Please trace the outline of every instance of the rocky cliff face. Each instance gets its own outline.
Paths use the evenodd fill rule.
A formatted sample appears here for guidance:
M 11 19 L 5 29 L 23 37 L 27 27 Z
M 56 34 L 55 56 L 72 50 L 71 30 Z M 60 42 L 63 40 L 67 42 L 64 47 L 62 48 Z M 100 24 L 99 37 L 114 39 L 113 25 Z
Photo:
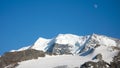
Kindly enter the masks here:
M 73 47 L 67 44 L 66 45 L 64 44 L 55 44 L 53 50 L 53 52 L 52 53 L 57 55 L 68 54 L 72 54 L 71 51 L 72 49 L 71 48 Z
M 33 59 L 37 59 L 39 57 L 44 57 L 45 55 L 43 51 L 40 51 L 32 49 L 28 49 L 26 50 L 15 52 L 8 52 L 4 54 L 4 55 L 0 57 L 0 68 L 4 68 L 4 67 L 8 66 L 8 68 L 13 68 L 17 65 L 19 65 L 16 63 L 23 61 Z
M 110 68 L 110 65 L 106 62 L 103 60 L 102 61 L 94 62 L 90 61 L 85 63 L 83 65 L 82 64 L 80 68 Z
M 111 68 L 120 68 L 120 53 L 119 51 L 118 55 L 113 58 L 113 62 L 109 63 L 111 64 Z

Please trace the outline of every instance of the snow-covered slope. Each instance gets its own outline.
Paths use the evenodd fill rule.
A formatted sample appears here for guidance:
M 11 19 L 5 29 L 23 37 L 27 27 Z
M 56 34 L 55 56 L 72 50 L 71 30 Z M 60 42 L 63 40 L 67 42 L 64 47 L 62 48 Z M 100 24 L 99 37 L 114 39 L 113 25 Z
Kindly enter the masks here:
M 101 46 L 97 48 L 96 48 L 93 53 L 90 54 L 91 58 L 97 55 L 97 54 L 101 54 L 104 61 L 108 62 L 109 64 L 113 59 L 113 57 L 117 55 L 119 51 L 117 50 L 113 50 L 110 48 L 105 46 Z
M 18 67 L 15 68 L 56 68 L 54 67 L 58 68 L 56 67 L 61 68 L 75 68 L 75 67 L 79 68 L 81 63 L 82 65 L 85 61 L 86 62 L 90 60 L 89 57 L 82 57 L 70 55 L 60 55 L 56 56 L 47 56 L 43 58 L 35 59 L 26 61 L 20 62 Z
M 113 50 L 113 47 L 118 47 L 117 45 L 119 44 L 113 39 L 109 37 L 102 35 L 93 34 L 90 36 L 89 40 L 86 42 L 86 44 L 84 45 L 84 49 L 83 49 L 80 51 L 81 54 L 85 56 L 85 55 L 88 55 L 88 54 L 94 51 L 91 51 L 91 50 L 96 50 L 97 47 L 102 47 L 105 46 L 105 47 L 110 49 L 111 48 L 111 50 Z M 90 51 L 90 52 L 89 51 Z M 89 53 L 88 53 L 89 52 Z
M 76 43 L 76 42 L 80 44 L 81 45 L 83 45 L 89 37 L 90 36 L 79 36 L 71 34 L 59 34 L 56 38 L 56 43 L 60 44 L 64 44 L 75 45 Z
M 71 53 L 75 53 L 76 51 L 76 49 L 77 51 L 79 47 L 83 45 L 84 45 L 84 44 L 86 41 L 86 39 L 87 41 L 90 36 L 89 35 L 87 36 L 79 36 L 71 34 L 59 34 L 58 36 L 52 39 L 49 39 L 39 38 L 31 48 L 33 49 L 40 50 L 45 51 L 43 52 L 48 51 L 53 51 L 49 49 L 54 49 L 54 45 L 57 44 L 61 45 L 61 46 L 65 45 L 63 46 L 68 46 L 69 47 L 70 45 L 71 49 Z
M 109 37 L 101 35 L 93 34 L 91 38 L 91 40 L 94 42 L 91 44 L 96 44 L 94 43 L 107 46 L 116 46 L 117 45 L 115 40 Z
M 51 40 L 52 39 L 47 39 L 40 37 L 34 44 L 34 45 L 30 47 L 33 49 L 39 50 L 46 51 L 45 49 L 48 45 L 48 44 Z

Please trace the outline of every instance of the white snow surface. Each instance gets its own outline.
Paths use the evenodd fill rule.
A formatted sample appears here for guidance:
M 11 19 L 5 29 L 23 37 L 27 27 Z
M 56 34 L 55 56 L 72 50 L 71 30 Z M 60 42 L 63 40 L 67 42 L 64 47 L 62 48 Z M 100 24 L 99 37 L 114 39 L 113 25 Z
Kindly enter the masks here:
M 59 34 L 56 38 L 56 43 L 60 44 L 64 44 L 75 45 L 76 42 L 80 43 L 81 45 L 85 43 L 85 42 L 88 38 L 90 36 L 87 37 L 83 36 L 79 36 L 71 34 Z
M 101 35 L 93 34 L 92 39 L 94 39 L 99 42 L 99 44 L 107 46 L 116 46 L 118 44 L 115 42 L 116 41 L 108 37 Z
M 52 39 L 47 39 L 40 37 L 34 44 L 31 48 L 33 49 L 45 51 L 45 49 L 48 45 L 48 44 L 51 40 Z
M 56 56 L 47 56 L 43 58 L 35 59 L 26 61 L 20 62 L 18 67 L 15 68 L 53 68 L 59 66 L 67 65 L 69 68 L 80 67 L 80 64 L 84 64 L 82 63 L 89 61 L 89 58 L 87 57 L 82 57 L 75 55 L 77 56 L 69 55 L 60 55 Z
M 111 48 L 108 46 L 101 46 L 97 48 L 96 48 L 94 52 L 88 56 L 90 56 L 93 57 L 97 55 L 98 54 L 102 54 L 102 56 L 103 60 L 109 63 L 113 60 L 113 57 L 117 55 L 119 51 L 117 50 L 115 50 Z

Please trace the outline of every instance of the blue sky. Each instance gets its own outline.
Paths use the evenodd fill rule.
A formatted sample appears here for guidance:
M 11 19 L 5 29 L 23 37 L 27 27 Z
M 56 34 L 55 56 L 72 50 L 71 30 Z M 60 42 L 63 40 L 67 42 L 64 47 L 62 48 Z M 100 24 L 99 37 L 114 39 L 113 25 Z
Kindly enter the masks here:
M 2 54 L 7 51 L 9 51 L 13 49 L 18 49 L 24 46 L 30 45 L 34 43 L 37 39 L 39 37 L 51 38 L 55 36 L 60 33 L 70 33 L 80 35 L 86 35 L 94 33 L 101 34 L 117 38 L 120 38 L 120 29 L 119 31 L 120 23 L 120 0 L 0 0 L 0 54 Z

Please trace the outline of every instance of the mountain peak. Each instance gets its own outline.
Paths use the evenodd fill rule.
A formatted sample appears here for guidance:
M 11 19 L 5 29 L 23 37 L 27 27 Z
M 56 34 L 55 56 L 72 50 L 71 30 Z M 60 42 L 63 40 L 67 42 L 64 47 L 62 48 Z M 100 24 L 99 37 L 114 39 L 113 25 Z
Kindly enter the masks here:
M 72 34 L 60 34 L 56 37 L 52 39 L 48 39 L 42 38 L 40 37 L 31 48 L 33 49 L 40 50 L 45 51 L 43 52 L 50 51 L 54 51 L 50 49 L 54 49 L 54 46 L 56 48 L 57 46 L 57 49 L 61 49 L 61 46 L 62 48 L 64 44 L 64 47 L 72 47 L 70 49 L 71 53 L 78 53 L 82 51 L 84 51 L 84 52 L 88 50 L 88 49 L 92 47 L 92 48 L 95 47 L 97 46 L 95 45 L 100 45 L 109 46 L 107 47 L 112 46 L 117 46 L 117 44 L 115 40 L 103 35 L 99 35 L 94 33 L 90 36 L 91 35 L 81 36 L 80 36 Z
M 69 44 L 74 45 L 76 43 L 74 42 L 79 42 L 81 38 L 85 37 L 83 36 L 79 36 L 71 34 L 59 34 L 56 38 L 56 43 L 63 44 Z
M 97 46 L 95 45 L 100 45 L 111 46 L 120 47 L 120 43 L 118 40 L 116 43 L 116 40 L 112 38 L 106 36 L 93 33 L 92 35 L 80 36 L 72 34 L 59 34 L 55 37 L 51 39 L 47 39 L 42 37 L 39 37 L 35 43 L 31 46 L 30 45 L 29 48 L 30 48 L 38 50 L 41 50 L 45 52 L 46 51 L 51 47 L 53 47 L 54 44 L 67 45 L 68 45 L 72 46 L 74 53 L 76 50 L 80 51 L 78 50 L 82 48 L 80 47 L 88 47 L 92 45 Z M 24 49 L 23 48 L 21 49 L 19 50 L 24 50 L 28 48 L 28 47 L 25 47 Z M 18 50 L 16 50 L 16 51 L 20 51 Z
M 46 39 L 41 37 L 39 38 L 38 39 L 34 44 L 34 45 L 30 47 L 33 49 L 45 51 L 45 48 L 47 44 L 52 40 L 50 39 Z

